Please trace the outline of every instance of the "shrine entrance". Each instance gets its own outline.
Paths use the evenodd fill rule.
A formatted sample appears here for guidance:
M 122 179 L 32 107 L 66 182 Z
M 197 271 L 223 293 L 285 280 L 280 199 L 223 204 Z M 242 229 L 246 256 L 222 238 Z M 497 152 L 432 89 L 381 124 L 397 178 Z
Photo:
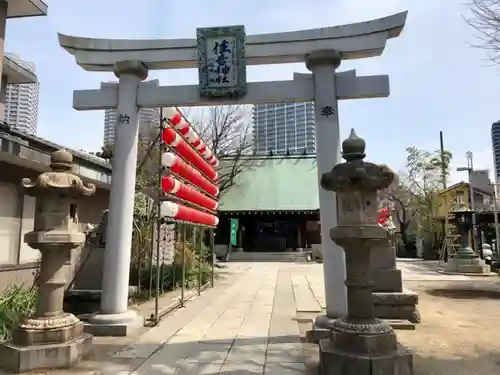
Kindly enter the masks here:
M 113 71 L 119 80 L 116 84 L 102 83 L 100 90 L 75 90 L 73 105 L 76 110 L 93 110 L 116 109 L 118 113 L 115 140 L 112 183 L 101 308 L 101 316 L 95 322 L 107 321 L 121 323 L 134 318 L 134 314 L 127 310 L 129 270 L 137 156 L 138 122 L 138 108 L 178 107 L 314 101 L 317 148 L 318 179 L 338 163 L 340 154 L 339 143 L 338 100 L 386 97 L 390 94 L 388 75 L 358 76 L 355 70 L 335 72 L 343 60 L 366 58 L 382 55 L 388 39 L 398 37 L 404 26 L 407 14 L 403 12 L 380 19 L 340 26 L 280 33 L 246 35 L 244 26 L 197 29 L 197 39 L 159 40 L 116 40 L 75 37 L 59 34 L 59 44 L 75 57 L 76 63 L 88 71 Z M 328 232 L 337 222 L 337 206 L 335 194 L 319 188 L 320 213 L 327 313 L 328 317 L 345 316 L 347 311 L 345 280 L 345 263 L 343 251 L 329 237 Z M 286 64 L 303 62 L 313 74 L 295 74 L 292 80 L 268 82 L 246 82 L 246 65 Z M 181 86 L 160 86 L 157 80 L 144 82 L 149 70 L 198 68 L 200 84 Z

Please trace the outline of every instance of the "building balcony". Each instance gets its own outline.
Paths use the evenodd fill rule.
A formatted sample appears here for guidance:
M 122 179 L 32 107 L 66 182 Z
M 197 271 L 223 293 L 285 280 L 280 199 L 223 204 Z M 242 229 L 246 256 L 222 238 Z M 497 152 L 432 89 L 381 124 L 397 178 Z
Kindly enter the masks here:
M 37 77 L 34 73 L 20 65 L 13 59 L 8 56 L 4 56 L 3 61 L 3 67 L 2 76 L 6 76 L 6 84 L 22 84 L 37 83 Z
M 28 17 L 47 16 L 48 6 L 44 1 L 40 0 L 6 0 L 8 4 L 7 13 L 7 19 Z

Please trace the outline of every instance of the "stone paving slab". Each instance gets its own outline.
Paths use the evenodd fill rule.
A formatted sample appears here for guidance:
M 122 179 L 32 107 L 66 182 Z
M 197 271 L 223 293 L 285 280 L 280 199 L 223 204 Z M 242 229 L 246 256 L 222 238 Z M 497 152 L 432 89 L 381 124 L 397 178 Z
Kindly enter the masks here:
M 266 264 L 255 265 L 237 282 L 216 298 L 194 317 L 170 337 L 131 374 L 135 375 L 164 374 L 225 374 L 229 375 L 246 374 L 304 374 L 305 370 L 297 322 L 293 320 L 297 313 L 294 292 L 289 272 L 280 272 L 280 265 Z M 298 288 L 309 288 L 306 278 L 300 278 Z M 135 356 L 147 355 L 147 348 L 136 351 Z M 160 324 L 168 325 L 168 318 Z
M 240 280 L 219 295 L 189 318 L 182 327 L 169 335 L 168 328 L 170 317 L 164 319 L 154 334 L 149 331 L 147 340 L 140 340 L 137 348 L 129 348 L 115 355 L 119 357 L 140 358 L 144 359 L 134 372 L 123 372 L 128 375 L 193 374 L 225 374 L 229 375 L 246 374 L 305 374 L 299 333 L 297 323 L 294 319 L 297 313 L 293 288 L 289 272 L 280 272 L 281 265 L 269 264 L 259 264 L 253 266 Z M 306 278 L 301 278 L 298 282 L 297 288 L 309 288 Z M 157 345 L 151 344 L 156 339 Z M 188 304 L 186 312 L 191 309 Z
M 159 325 L 148 330 L 133 343 L 111 355 L 98 360 L 84 361 L 73 370 L 52 370 L 35 373 L 49 375 L 127 375 L 204 374 L 215 375 L 288 374 L 292 375 L 305 374 L 304 358 L 298 325 L 296 320 L 297 314 L 296 295 L 303 295 L 298 299 L 305 310 L 308 303 L 318 308 L 318 303 L 311 289 L 309 279 L 310 265 L 274 263 L 248 263 L 228 266 L 239 269 L 229 278 L 219 280 L 215 288 L 209 288 L 200 296 L 187 303 L 186 307 L 172 312 L 161 321 Z M 301 277 L 302 269 L 307 277 Z
M 314 296 L 323 310 L 326 309 L 326 301 L 324 285 L 324 281 L 322 272 L 313 275 L 306 273 L 306 277 Z
M 296 311 L 300 313 L 320 313 L 322 309 L 315 296 L 306 275 L 300 274 L 291 274 L 290 276 L 294 294 L 295 297 Z

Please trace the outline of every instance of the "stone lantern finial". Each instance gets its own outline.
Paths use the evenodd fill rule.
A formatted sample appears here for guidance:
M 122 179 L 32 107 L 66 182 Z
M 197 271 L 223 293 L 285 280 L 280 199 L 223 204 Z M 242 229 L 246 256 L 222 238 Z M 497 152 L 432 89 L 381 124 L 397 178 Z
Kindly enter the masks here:
M 51 161 L 50 166 L 52 171 L 61 172 L 67 172 L 71 171 L 73 161 L 73 157 L 71 153 L 64 149 L 61 149 L 56 151 L 51 154 Z
M 357 136 L 354 129 L 351 129 L 350 136 L 342 142 L 342 157 L 347 161 L 359 160 L 363 160 L 366 156 L 365 152 L 366 144 L 365 140 Z

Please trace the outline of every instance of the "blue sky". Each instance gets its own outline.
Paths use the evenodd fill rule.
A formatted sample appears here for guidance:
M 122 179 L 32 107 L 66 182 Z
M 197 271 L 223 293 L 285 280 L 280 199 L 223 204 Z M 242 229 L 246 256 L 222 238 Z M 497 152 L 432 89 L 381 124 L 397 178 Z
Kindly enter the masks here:
M 391 96 L 386 99 L 370 99 L 341 102 L 339 110 L 342 137 L 353 127 L 368 143 L 368 157 L 374 161 L 388 164 L 397 170 L 404 166 L 406 146 L 430 149 L 439 148 L 439 130 L 443 130 L 445 145 L 454 155 L 454 163 L 459 166 L 465 162 L 465 151 L 472 150 L 477 168 L 492 168 L 490 129 L 491 123 L 500 119 L 498 96 L 500 88 L 500 70 L 486 61 L 484 51 L 469 46 L 475 41 L 473 30 L 462 20 L 468 9 L 462 0 L 385 0 L 381 1 L 365 0 L 266 0 L 236 1 L 234 6 L 224 6 L 224 2 L 210 2 L 199 0 L 88 0 L 84 1 L 50 0 L 48 17 L 9 20 L 7 28 L 6 51 L 18 54 L 22 59 L 35 62 L 41 86 L 38 135 L 67 147 L 92 151 L 101 148 L 103 128 L 103 111 L 79 112 L 72 109 L 72 90 L 98 88 L 100 82 L 115 79 L 112 74 L 86 72 L 77 66 L 73 58 L 59 46 L 56 33 L 103 38 L 194 38 L 197 27 L 245 24 L 247 34 L 286 31 L 331 26 L 381 17 L 404 10 L 409 11 L 406 27 L 399 38 L 390 40 L 382 57 L 345 62 L 339 70 L 356 68 L 359 75 L 390 74 Z M 248 81 L 282 80 L 291 79 L 293 72 L 308 72 L 302 63 L 277 66 L 249 67 Z M 196 70 L 152 72 L 149 78 L 158 78 L 163 85 L 197 83 Z M 453 173 L 453 180 L 466 179 L 462 173 Z

